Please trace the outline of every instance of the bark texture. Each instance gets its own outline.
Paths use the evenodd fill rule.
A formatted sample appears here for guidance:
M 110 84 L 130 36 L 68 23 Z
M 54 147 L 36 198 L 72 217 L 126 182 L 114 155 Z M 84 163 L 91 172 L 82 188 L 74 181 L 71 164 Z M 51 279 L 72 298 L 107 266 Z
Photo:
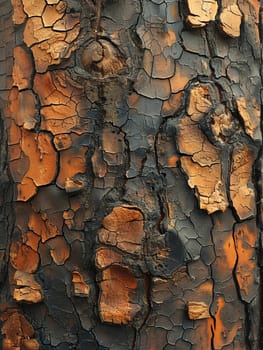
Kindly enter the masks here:
M 6 350 L 65 349 L 156 350 L 257 350 L 262 347 L 261 292 L 260 274 L 262 261 L 262 252 L 260 230 L 262 221 L 260 163 L 262 136 L 260 128 L 262 79 L 261 64 L 261 37 L 262 15 L 259 0 L 186 0 L 1 0 L 0 5 L 0 104 L 1 108 L 0 193 L 0 319 L 2 348 Z

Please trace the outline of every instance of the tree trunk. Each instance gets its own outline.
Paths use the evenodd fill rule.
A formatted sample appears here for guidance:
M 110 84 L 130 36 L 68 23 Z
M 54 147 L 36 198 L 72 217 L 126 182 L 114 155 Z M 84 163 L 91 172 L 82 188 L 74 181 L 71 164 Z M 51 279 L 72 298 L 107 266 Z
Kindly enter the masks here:
M 0 4 L 0 75 L 1 136 L 0 165 L 0 311 L 2 346 L 4 350 L 32 349 L 189 350 L 259 350 L 263 345 L 260 335 L 262 331 L 260 270 L 262 257 L 260 216 L 261 78 L 260 2 L 256 0 L 186 0 L 2 0 Z

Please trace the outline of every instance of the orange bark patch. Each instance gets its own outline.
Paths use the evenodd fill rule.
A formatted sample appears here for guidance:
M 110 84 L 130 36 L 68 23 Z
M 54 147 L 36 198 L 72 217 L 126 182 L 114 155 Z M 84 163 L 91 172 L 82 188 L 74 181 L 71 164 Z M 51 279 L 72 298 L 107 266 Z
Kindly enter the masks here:
M 63 7 L 60 6 L 60 9 L 62 10 L 58 10 L 58 6 L 49 5 L 47 5 L 42 16 L 42 20 L 45 27 L 50 27 L 54 25 L 56 21 L 62 18 L 64 14 Z
M 58 265 L 63 265 L 70 255 L 70 250 L 69 246 L 65 240 L 62 236 L 58 236 L 47 241 L 47 244 L 50 249 L 50 254 L 54 262 Z
M 25 243 L 35 251 L 37 252 L 40 239 L 40 237 L 33 232 L 32 231 L 28 231 L 26 234 L 26 239 Z
M 22 0 L 11 0 L 12 5 L 13 9 L 13 14 L 12 19 L 14 23 L 18 25 L 24 23 L 25 20 L 27 16 L 26 15 L 24 11 Z
M 118 253 L 111 249 L 105 247 L 101 247 L 97 249 L 96 254 L 96 266 L 101 269 L 102 269 L 116 263 L 120 263 L 122 262 L 122 258 L 121 254 Z
M 237 336 L 238 330 L 242 327 L 241 320 L 239 320 L 233 324 L 231 328 L 226 327 L 223 320 L 222 319 L 222 313 L 225 311 L 223 310 L 228 308 L 228 304 L 227 304 L 222 296 L 217 297 L 217 310 L 215 314 L 214 340 L 214 346 L 215 350 L 219 350 L 223 348 L 223 347 L 233 343 L 235 336 Z
M 37 188 L 34 183 L 32 179 L 28 178 L 23 178 L 21 181 L 21 183 L 18 183 L 17 188 L 17 200 L 26 201 L 30 199 L 32 197 L 37 193 Z
M 18 46 L 14 48 L 14 61 L 12 77 L 13 77 L 13 85 L 18 87 L 19 91 L 20 90 L 32 87 L 31 86 L 31 81 L 33 70 L 33 65 L 31 57 L 22 47 Z
M 17 125 L 12 119 L 10 119 L 8 137 L 8 145 L 11 145 L 20 144 L 21 136 L 22 133 L 20 128 Z
M 61 71 L 55 71 L 53 72 L 48 72 L 42 75 L 36 74 L 34 81 L 34 90 L 38 95 L 42 106 L 41 111 L 42 118 L 41 125 L 42 129 L 51 131 L 54 134 L 64 134 L 79 126 L 79 118 L 77 114 L 77 107 L 83 93 L 82 88 L 73 86 L 69 78 L 65 72 Z M 56 138 L 56 145 L 61 144 Z M 84 128 L 81 132 L 85 132 Z
M 37 113 L 36 106 L 36 99 L 34 95 L 31 90 L 20 91 L 19 92 L 17 88 L 13 88 L 10 93 L 9 97 L 10 105 L 10 109 L 11 115 L 15 122 L 19 126 L 23 126 L 23 128 L 29 130 L 34 128 L 37 122 L 36 117 Z
M 255 194 L 253 185 L 251 182 L 251 178 L 252 168 L 255 158 L 254 150 L 245 145 L 234 148 L 232 157 L 232 161 L 230 174 L 230 195 L 232 202 L 237 214 L 241 220 L 246 219 L 255 215 L 256 213 L 255 198 Z
M 234 237 L 237 253 L 238 258 L 236 267 L 235 272 L 239 286 L 241 295 L 243 301 L 249 303 L 256 297 L 258 290 L 259 286 L 258 282 L 259 278 L 259 272 L 257 266 L 257 258 L 255 249 L 257 242 L 258 230 L 255 221 L 249 221 L 235 225 Z
M 5 321 L 2 329 L 2 333 L 5 337 L 3 341 L 3 350 L 12 350 L 16 349 L 17 350 L 21 349 L 26 350 L 38 350 L 39 348 L 38 342 L 34 339 L 30 339 L 34 334 L 34 329 L 29 323 L 24 316 L 20 314 L 17 310 L 10 310 L 7 314 L 3 314 L 2 317 L 4 316 Z M 32 347 L 25 347 L 30 345 Z
M 44 13 L 42 13 L 46 4 L 45 0 L 42 0 L 36 4 L 30 0 L 22 0 L 27 2 L 26 6 L 24 7 L 25 11 L 30 17 L 27 21 L 24 31 L 24 41 L 28 47 L 31 47 L 35 63 L 36 71 L 41 73 L 46 72 L 50 65 L 61 63 L 62 59 L 69 58 L 74 50 L 75 51 L 77 47 L 77 43 L 76 39 L 78 36 L 80 28 L 79 23 L 79 14 L 64 14 L 66 7 L 58 6 L 51 8 L 47 6 Z M 64 19 L 58 19 L 64 16 Z M 42 3 L 44 3 L 43 9 L 42 7 Z M 43 22 L 41 17 L 43 14 Z
M 36 271 L 39 263 L 39 255 L 32 249 L 28 246 L 20 242 L 15 242 L 11 244 L 10 253 L 10 260 L 13 267 L 18 270 L 25 272 L 32 273 Z
M 212 332 L 214 321 L 212 318 L 210 318 L 206 319 L 198 320 L 195 324 L 194 333 L 191 339 L 193 343 L 193 349 L 200 350 L 202 349 L 207 350 L 211 348 L 211 344 L 213 337 L 213 332 Z M 239 349 L 234 349 L 237 350 Z
M 54 149 L 52 145 L 50 136 L 45 133 L 35 133 L 23 130 L 22 134 L 22 138 L 21 142 L 22 150 L 29 160 L 29 168 L 25 174 L 23 179 L 18 187 L 18 195 L 17 199 L 20 200 L 25 201 L 32 197 L 36 192 L 36 187 L 44 185 L 51 183 L 54 178 L 56 173 L 57 161 L 57 154 Z
M 99 232 L 99 238 L 100 242 L 114 246 L 124 251 L 131 253 L 139 253 L 142 248 L 142 241 L 144 236 L 144 232 L 143 228 L 144 222 L 142 213 L 136 209 L 125 207 L 115 207 L 110 214 L 105 217 L 102 222 L 103 228 Z
M 20 157 L 17 159 L 11 160 L 10 163 L 9 167 L 12 177 L 15 182 L 19 182 L 23 180 L 23 178 L 29 167 L 29 162 L 28 158 L 24 156 L 21 152 L 20 146 L 19 148 L 18 146 Z M 36 192 L 35 189 L 33 182 L 32 183 L 31 190 L 28 192 Z M 11 149 L 10 156 L 10 157 L 13 156 L 13 153 Z
M 72 192 L 80 190 L 84 188 L 85 184 L 84 178 L 78 175 L 84 174 L 86 169 L 86 164 L 85 155 L 87 151 L 87 147 L 80 147 L 79 149 L 69 148 L 71 149 L 61 151 L 60 156 L 60 170 L 56 182 L 58 186 L 64 189 L 68 192 Z
M 32 212 L 29 218 L 28 227 L 35 233 L 39 236 L 41 237 L 42 242 L 44 242 L 49 239 L 61 234 L 61 232 L 58 227 L 53 224 L 49 221 L 47 216 L 44 214 L 39 214 Z
M 101 294 L 100 292 L 99 309 L 100 317 L 103 322 L 109 322 L 117 324 L 125 324 L 132 320 L 132 319 L 140 309 L 140 306 L 133 303 L 132 295 L 134 294 L 137 287 L 137 282 L 132 273 L 125 267 L 117 266 L 109 267 L 102 272 L 102 281 L 100 284 Z

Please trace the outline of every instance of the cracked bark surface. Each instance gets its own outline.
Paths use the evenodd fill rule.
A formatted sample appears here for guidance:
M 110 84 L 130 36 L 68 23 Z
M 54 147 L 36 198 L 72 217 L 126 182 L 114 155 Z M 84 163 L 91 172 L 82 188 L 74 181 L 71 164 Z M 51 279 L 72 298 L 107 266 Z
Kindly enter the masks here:
M 0 339 L 3 350 L 50 349 L 171 350 L 257 350 L 263 347 L 262 296 L 262 250 L 261 241 L 262 213 L 260 165 L 262 134 L 260 129 L 262 76 L 261 51 L 262 10 L 258 0 L 209 1 L 205 0 L 2 0 L 0 4 L 0 134 L 1 138 L 0 159 Z

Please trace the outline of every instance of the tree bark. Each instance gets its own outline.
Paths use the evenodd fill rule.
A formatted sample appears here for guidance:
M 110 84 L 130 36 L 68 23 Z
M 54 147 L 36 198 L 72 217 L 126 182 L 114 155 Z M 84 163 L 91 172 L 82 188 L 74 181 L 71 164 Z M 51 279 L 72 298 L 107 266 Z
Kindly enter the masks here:
M 262 222 L 260 165 L 262 134 L 260 129 L 262 76 L 261 67 L 261 36 L 262 14 L 259 1 L 253 0 L 186 0 L 2 0 L 0 4 L 0 76 L 1 137 L 0 162 L 0 320 L 2 349 L 32 349 L 189 350 L 257 350 L 263 347 L 261 309 L 261 277 L 262 251 L 260 230 Z

